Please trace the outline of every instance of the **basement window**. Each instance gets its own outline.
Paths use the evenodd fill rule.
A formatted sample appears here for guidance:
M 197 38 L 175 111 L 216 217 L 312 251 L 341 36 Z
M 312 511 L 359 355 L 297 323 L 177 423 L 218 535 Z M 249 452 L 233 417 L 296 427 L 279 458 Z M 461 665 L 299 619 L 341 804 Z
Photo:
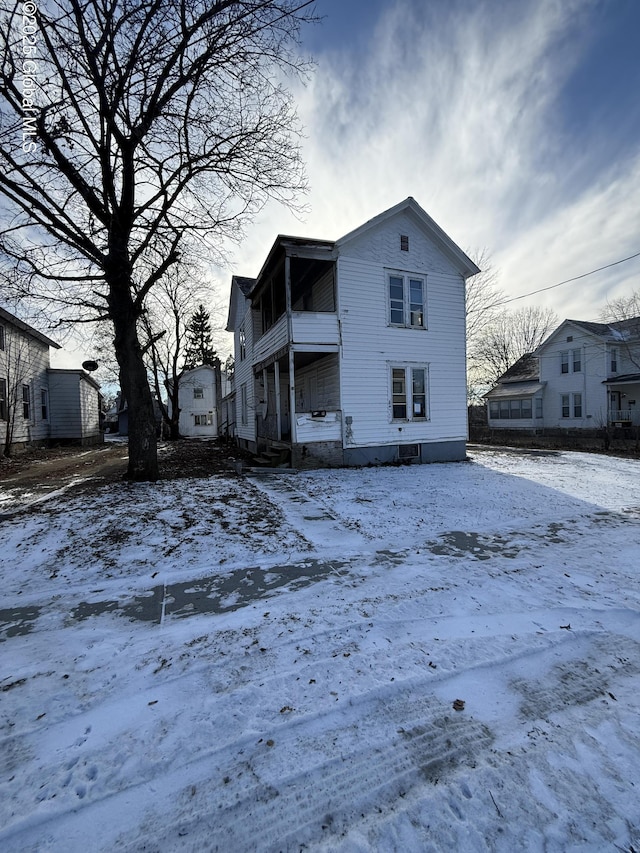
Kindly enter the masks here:
M 407 445 L 398 445 L 398 459 L 402 461 L 419 458 L 420 454 L 420 446 L 417 444 L 411 444 Z

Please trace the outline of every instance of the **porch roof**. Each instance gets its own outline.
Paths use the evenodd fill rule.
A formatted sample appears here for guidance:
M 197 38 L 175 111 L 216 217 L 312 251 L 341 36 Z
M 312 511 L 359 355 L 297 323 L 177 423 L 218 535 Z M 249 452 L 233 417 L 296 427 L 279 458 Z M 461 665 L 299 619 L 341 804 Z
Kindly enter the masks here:
M 640 373 L 634 373 L 632 374 L 625 374 L 603 380 L 603 384 L 611 385 L 622 384 L 635 384 L 640 382 Z
M 520 398 L 533 396 L 544 388 L 544 383 L 517 383 L 513 382 L 505 385 L 501 385 L 493 389 L 485 395 L 485 399 L 510 398 Z

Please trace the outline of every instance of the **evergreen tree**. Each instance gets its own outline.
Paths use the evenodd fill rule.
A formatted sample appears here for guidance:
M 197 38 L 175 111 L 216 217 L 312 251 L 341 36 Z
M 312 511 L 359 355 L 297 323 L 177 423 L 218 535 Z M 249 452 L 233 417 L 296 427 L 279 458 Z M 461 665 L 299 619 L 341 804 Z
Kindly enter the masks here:
M 193 314 L 187 326 L 187 340 L 185 350 L 184 369 L 188 370 L 198 366 L 205 365 L 213 366 L 217 361 L 216 351 L 213 349 L 211 324 L 209 314 L 201 303 L 197 311 Z

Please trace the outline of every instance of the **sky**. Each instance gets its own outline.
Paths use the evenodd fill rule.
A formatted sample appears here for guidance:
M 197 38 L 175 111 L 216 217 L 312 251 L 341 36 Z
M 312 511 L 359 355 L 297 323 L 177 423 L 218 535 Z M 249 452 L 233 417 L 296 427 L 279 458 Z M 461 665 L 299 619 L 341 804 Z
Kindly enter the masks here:
M 630 851 L 640 849 L 640 575 L 640 481 L 638 460 L 579 453 L 520 453 L 474 448 L 469 463 L 304 472 L 257 478 L 219 476 L 100 486 L 83 475 L 24 492 L 8 475 L 0 487 L 0 553 L 20 556 L 0 562 L 3 602 L 0 621 L 0 847 L 4 853 L 121 853 L 195 851 L 346 853 L 452 851 Z
M 640 252 L 640 60 L 637 49 L 640 3 L 635 0 L 405 0 L 317 0 L 315 7 L 323 22 L 302 30 L 303 50 L 315 58 L 315 71 L 305 86 L 290 82 L 306 134 L 302 145 L 310 186 L 303 220 L 277 204 L 269 205 L 247 229 L 242 245 L 228 246 L 228 263 L 212 269 L 210 307 L 218 306 L 214 322 L 224 328 L 232 274 L 256 276 L 278 233 L 334 240 L 411 195 L 457 243 L 472 255 L 485 249 L 510 307 L 539 306 L 553 309 L 560 319 L 598 320 L 607 300 L 628 295 L 640 287 L 640 257 L 525 299 L 519 297 L 616 262 Z M 232 350 L 232 337 L 222 331 L 217 342 L 221 353 Z
M 295 93 L 306 136 L 302 146 L 311 188 L 306 200 L 310 210 L 302 222 L 281 207 L 269 207 L 247 230 L 246 238 L 227 267 L 216 270 L 216 288 L 227 295 L 232 274 L 256 276 L 278 233 L 336 239 L 411 194 L 462 248 L 472 253 L 486 248 L 507 298 L 518 297 L 640 252 L 640 75 L 637 34 L 640 30 L 640 4 L 634 0 L 451 0 L 318 0 L 316 7 L 324 22 L 303 32 L 304 47 L 314 55 L 317 69 L 307 86 Z M 630 293 L 640 286 L 640 257 L 593 276 L 511 304 L 550 307 L 563 318 L 597 320 L 607 300 Z

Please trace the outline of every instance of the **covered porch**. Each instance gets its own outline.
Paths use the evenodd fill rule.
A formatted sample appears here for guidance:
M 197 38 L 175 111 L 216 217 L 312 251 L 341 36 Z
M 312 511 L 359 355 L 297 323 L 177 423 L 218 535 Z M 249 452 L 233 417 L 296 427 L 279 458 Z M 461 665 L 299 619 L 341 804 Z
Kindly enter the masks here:
M 619 376 L 614 379 L 606 381 L 608 405 L 608 425 L 614 427 L 630 428 L 634 426 L 640 426 L 640 373 Z
M 297 465 L 307 456 L 314 456 L 328 464 L 337 463 L 342 450 L 342 414 L 340 408 L 339 373 L 339 358 L 337 345 L 318 345 L 312 350 L 304 346 L 300 350 L 291 344 L 256 366 L 254 373 L 256 404 L 257 463 L 270 466 Z

